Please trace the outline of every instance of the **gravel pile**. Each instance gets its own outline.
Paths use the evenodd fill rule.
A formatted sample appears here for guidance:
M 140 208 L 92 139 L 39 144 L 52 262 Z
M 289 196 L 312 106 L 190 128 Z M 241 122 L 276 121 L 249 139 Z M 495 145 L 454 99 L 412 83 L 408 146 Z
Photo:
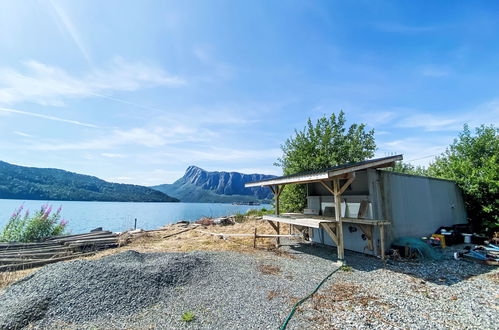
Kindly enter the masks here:
M 296 301 L 310 292 L 327 275 L 336 268 L 334 249 L 295 243 L 279 250 L 284 253 L 260 252 L 249 254 L 226 252 L 209 252 L 141 254 L 131 251 L 94 261 L 78 261 L 55 264 L 44 268 L 0 293 L 0 328 L 14 328 L 29 324 L 39 328 L 80 328 L 242 329 L 275 329 L 279 327 Z M 378 259 L 347 251 L 346 257 L 353 271 L 339 271 L 332 276 L 313 298 L 302 305 L 289 324 L 289 329 L 315 328 L 451 328 L 496 329 L 499 287 L 497 270 L 474 262 L 447 260 L 436 262 L 408 263 L 401 262 L 384 264 Z M 195 317 L 191 322 L 181 321 L 181 314 L 191 311 Z
M 151 254 L 147 255 L 132 251 L 129 251 L 97 260 L 82 260 L 50 265 L 16 283 L 8 288 L 0 298 L 0 329 L 9 329 L 18 328 L 40 320 L 41 324 L 51 321 L 79 323 L 98 318 L 104 319 L 118 315 L 128 315 L 164 299 L 171 289 L 188 282 L 193 272 L 202 270 L 204 261 L 193 255 L 168 254 L 164 255 Z

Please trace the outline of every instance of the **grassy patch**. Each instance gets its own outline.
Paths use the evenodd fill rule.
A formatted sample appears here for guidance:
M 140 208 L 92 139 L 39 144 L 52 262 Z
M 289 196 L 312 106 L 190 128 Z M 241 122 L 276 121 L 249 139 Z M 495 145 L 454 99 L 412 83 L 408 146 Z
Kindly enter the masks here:
M 241 213 L 240 214 L 239 212 L 234 215 L 234 221 L 237 223 L 242 223 L 246 221 L 247 220 L 245 215 Z
M 263 208 L 259 209 L 252 209 L 247 211 L 246 216 L 251 216 L 256 217 L 265 215 L 270 214 L 274 214 L 274 210 L 267 210 L 266 208 Z
M 351 266 L 346 265 L 342 265 L 340 268 L 341 271 L 348 272 L 352 272 L 353 270 Z
M 181 317 L 181 320 L 185 322 L 189 322 L 193 321 L 196 317 L 194 313 L 190 311 L 186 311 L 188 312 L 184 312 Z

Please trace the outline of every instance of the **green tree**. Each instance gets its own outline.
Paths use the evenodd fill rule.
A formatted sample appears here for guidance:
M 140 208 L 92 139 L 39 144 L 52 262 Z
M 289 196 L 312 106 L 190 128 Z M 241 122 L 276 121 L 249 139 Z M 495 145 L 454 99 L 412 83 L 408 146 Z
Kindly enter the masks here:
M 394 167 L 385 170 L 395 172 L 409 174 L 413 175 L 428 176 L 428 170 L 421 166 L 415 166 L 411 164 L 402 162 L 403 161 L 400 161 L 396 162 Z
M 475 129 L 475 136 L 466 124 L 463 130 L 446 151 L 431 164 L 428 169 L 429 175 L 455 181 L 462 190 L 469 220 L 475 231 L 496 232 L 499 228 L 499 129 L 492 126 L 482 125 Z
M 373 157 L 376 146 L 374 136 L 374 130 L 366 131 L 366 124 L 352 124 L 347 129 L 345 115 L 342 110 L 338 115 L 333 113 L 329 118 L 325 116 L 317 120 L 315 124 L 309 119 L 306 127 L 301 131 L 295 130 L 294 136 L 288 138 L 281 147 L 283 155 L 275 164 L 283 169 L 283 174 L 288 175 L 331 167 L 345 163 L 361 161 Z M 282 210 L 286 212 L 302 211 L 306 204 L 306 185 L 289 185 L 283 191 L 280 198 Z

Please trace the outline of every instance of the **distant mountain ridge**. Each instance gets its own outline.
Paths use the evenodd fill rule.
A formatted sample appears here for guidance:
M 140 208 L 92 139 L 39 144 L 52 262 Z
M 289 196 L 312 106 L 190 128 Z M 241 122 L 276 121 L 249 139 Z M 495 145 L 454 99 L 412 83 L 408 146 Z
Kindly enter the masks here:
M 40 168 L 19 166 L 0 161 L 0 199 L 23 199 L 46 200 L 94 201 L 144 202 L 178 202 L 178 199 L 173 198 L 164 193 L 147 187 L 135 185 L 112 183 L 105 181 L 93 176 L 84 175 L 53 168 Z
M 245 174 L 237 172 L 210 172 L 202 169 L 196 166 L 189 166 L 186 171 L 183 177 L 171 184 L 165 184 L 151 187 L 179 199 L 183 202 L 255 202 L 253 201 L 267 202 L 271 200 L 273 196 L 270 189 L 262 187 L 249 188 L 245 188 L 244 184 L 250 182 L 273 178 L 276 176 L 261 174 Z

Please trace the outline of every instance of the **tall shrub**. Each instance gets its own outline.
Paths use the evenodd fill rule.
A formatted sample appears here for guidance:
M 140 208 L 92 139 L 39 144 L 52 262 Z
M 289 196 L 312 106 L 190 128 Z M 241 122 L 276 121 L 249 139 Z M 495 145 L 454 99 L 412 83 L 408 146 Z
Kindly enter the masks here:
M 429 166 L 428 173 L 432 176 L 453 180 L 462 189 L 469 220 L 476 231 L 484 231 L 490 233 L 494 231 L 499 231 L 499 128 L 482 125 L 475 129 L 474 135 L 466 124 L 463 130 L 446 151 Z
M 373 157 L 376 147 L 373 130 L 366 131 L 366 124 L 353 124 L 347 127 L 345 115 L 342 110 L 338 115 L 333 113 L 329 118 L 325 116 L 317 120 L 315 124 L 309 119 L 305 128 L 301 131 L 295 130 L 295 135 L 287 139 L 281 147 L 283 155 L 274 165 L 282 167 L 284 175 L 288 175 L 335 166 L 340 164 L 361 161 Z M 306 190 L 304 185 L 289 185 L 284 189 L 280 199 L 282 210 L 287 212 L 302 211 L 306 204 Z
M 25 212 L 23 216 L 22 212 L 24 207 L 22 204 L 19 208 L 14 211 L 0 235 L 0 241 L 9 242 L 36 242 L 52 236 L 57 236 L 63 234 L 67 223 L 63 218 L 61 221 L 61 208 L 57 209 L 56 212 L 52 213 L 52 206 L 44 205 L 31 217 L 28 209 Z

